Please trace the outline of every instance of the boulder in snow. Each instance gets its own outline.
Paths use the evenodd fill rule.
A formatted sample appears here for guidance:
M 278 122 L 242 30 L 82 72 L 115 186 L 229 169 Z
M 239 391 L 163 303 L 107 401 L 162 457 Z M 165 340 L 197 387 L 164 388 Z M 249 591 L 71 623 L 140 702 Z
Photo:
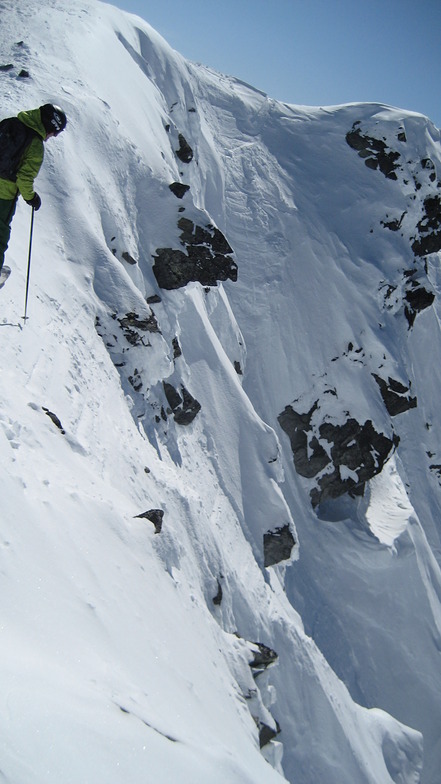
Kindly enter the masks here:
M 264 536 L 264 566 L 268 567 L 289 559 L 293 548 L 296 543 L 288 524 L 273 531 L 268 531 Z
M 155 533 L 157 534 L 161 533 L 164 514 L 163 510 L 159 509 L 152 509 L 135 516 L 135 518 L 146 519 L 153 523 L 155 529 Z
M 395 416 L 417 406 L 417 398 L 409 396 L 410 389 L 399 382 L 389 377 L 387 381 L 376 374 L 372 374 L 379 387 L 382 397 L 389 414 Z
M 395 171 L 398 167 L 398 161 L 400 157 L 400 153 L 388 148 L 386 143 L 382 140 L 362 133 L 359 122 L 353 124 L 351 131 L 346 134 L 346 140 L 349 146 L 358 152 L 359 156 L 364 159 L 366 167 L 374 169 L 379 169 L 387 178 L 396 180 L 397 178 Z
M 349 417 L 342 425 L 323 420 L 318 424 L 312 422 L 313 413 L 319 409 L 317 402 L 307 414 L 299 414 L 289 404 L 278 417 L 280 425 L 290 438 L 295 467 L 298 473 L 304 477 L 316 479 L 316 484 L 309 494 L 314 507 L 327 498 L 335 499 L 347 493 L 353 496 L 363 494 L 365 483 L 379 473 L 399 440 L 397 436 L 389 437 L 376 431 L 370 419 L 361 424 L 353 417 Z
M 179 133 L 178 139 L 179 143 L 179 149 L 175 151 L 177 156 L 183 163 L 190 163 L 193 158 L 193 151 L 191 147 L 183 135 L 184 134 Z
M 163 384 L 165 394 L 176 423 L 182 425 L 187 425 L 191 423 L 200 411 L 201 407 L 200 403 L 190 394 L 183 384 L 181 384 L 181 392 L 178 392 L 172 384 L 164 381 Z
M 153 269 L 158 285 L 162 288 L 169 290 L 180 288 L 192 281 L 200 282 L 204 286 L 216 286 L 218 281 L 237 280 L 237 264 L 231 256 L 233 250 L 220 230 L 210 224 L 204 227 L 197 225 L 190 219 L 181 217 L 178 222 L 178 226 L 181 230 L 180 240 L 188 253 L 178 249 L 166 248 L 157 248 Z

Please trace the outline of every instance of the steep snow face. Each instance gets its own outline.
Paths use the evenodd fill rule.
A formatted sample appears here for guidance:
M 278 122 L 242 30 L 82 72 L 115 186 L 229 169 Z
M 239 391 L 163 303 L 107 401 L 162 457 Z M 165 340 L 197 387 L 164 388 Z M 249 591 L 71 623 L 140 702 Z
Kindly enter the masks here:
M 1 293 L 0 428 L 2 516 L 0 533 L 1 617 L 1 775 L 5 782 L 183 782 L 377 784 L 436 784 L 439 769 L 441 594 L 439 563 L 439 363 L 440 133 L 426 118 L 379 106 L 358 105 L 313 109 L 282 105 L 241 82 L 183 60 L 143 21 L 98 2 L 53 0 L 35 8 L 3 1 L 1 30 L 3 117 L 48 101 L 61 103 L 69 118 L 66 133 L 48 143 L 38 188 L 44 203 L 35 220 L 28 323 L 21 324 L 30 218 L 27 205 L 19 204 L 7 259 L 13 273 Z

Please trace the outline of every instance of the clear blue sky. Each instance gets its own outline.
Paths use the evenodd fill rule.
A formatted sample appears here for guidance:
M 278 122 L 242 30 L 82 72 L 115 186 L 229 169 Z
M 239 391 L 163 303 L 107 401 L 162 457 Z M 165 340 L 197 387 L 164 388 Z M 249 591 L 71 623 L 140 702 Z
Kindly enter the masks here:
M 326 105 L 360 101 L 382 102 L 428 115 L 437 126 L 441 127 L 440 85 L 441 75 L 441 0 L 114 0 L 112 4 L 144 18 L 176 49 L 187 58 L 210 66 L 226 74 L 237 76 L 267 93 L 270 97 L 291 103 L 311 105 Z

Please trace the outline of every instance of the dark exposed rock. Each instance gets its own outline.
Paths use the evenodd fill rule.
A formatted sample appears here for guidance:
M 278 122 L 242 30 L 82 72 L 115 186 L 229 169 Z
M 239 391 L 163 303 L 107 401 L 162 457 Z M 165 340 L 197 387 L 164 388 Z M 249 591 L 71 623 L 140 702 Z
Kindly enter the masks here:
M 220 230 L 210 224 L 205 227 L 197 226 L 189 218 L 181 217 L 177 223 L 181 231 L 180 239 L 187 252 L 170 248 L 163 248 L 157 249 L 153 269 L 158 285 L 162 288 L 170 290 L 182 287 L 194 280 L 205 286 L 216 286 L 218 281 L 237 280 L 237 264 L 230 255 L 233 251 L 226 239 Z
M 308 478 L 316 478 L 316 486 L 312 489 L 310 494 L 313 506 L 317 506 L 325 498 L 337 498 L 348 492 L 351 496 L 363 494 L 365 483 L 381 471 L 384 464 L 399 439 L 395 436 L 391 439 L 375 430 L 370 419 L 361 425 L 355 418 L 349 417 L 343 425 L 338 425 L 325 421 L 318 426 L 312 427 L 312 417 L 318 406 L 318 401 L 307 414 L 300 414 L 288 405 L 278 418 L 281 426 L 289 436 L 296 470 L 300 474 Z
M 436 169 L 435 165 L 431 159 L 429 158 L 425 158 L 421 160 L 421 165 L 422 169 L 431 171 L 429 178 L 431 182 L 435 182 L 436 178 Z
M 172 341 L 173 351 L 173 359 L 175 359 L 179 358 L 182 354 L 182 350 L 181 348 L 177 337 L 174 337 Z
M 159 509 L 152 509 L 135 516 L 135 518 L 146 519 L 153 523 L 155 529 L 155 533 L 157 534 L 161 533 L 164 514 L 163 510 Z
M 201 409 L 200 403 L 190 394 L 186 388 L 182 384 L 183 405 L 179 410 L 173 412 L 175 420 L 177 424 L 186 425 L 190 424 L 197 415 Z
M 430 292 L 420 285 L 415 284 L 415 287 L 406 292 L 406 299 L 413 310 L 418 312 L 429 307 L 433 303 L 435 296 L 433 292 Z
M 169 383 L 164 381 L 163 384 L 165 394 L 169 405 L 172 411 L 178 409 L 182 402 L 181 396 L 173 386 Z
M 423 287 L 419 281 L 411 280 L 408 284 L 404 298 L 405 302 L 405 313 L 409 326 L 412 327 L 417 314 L 432 305 L 435 299 L 434 293 Z
M 125 251 L 123 252 L 122 253 L 122 258 L 128 263 L 132 265 L 136 265 L 137 263 L 135 259 L 126 251 Z
M 275 728 L 273 728 L 258 719 L 257 724 L 259 731 L 259 745 L 261 749 L 266 745 L 272 740 L 279 734 L 281 730 L 280 726 L 276 720 L 275 724 Z
M 23 69 L 19 72 L 18 76 L 21 78 L 28 78 L 30 77 L 30 73 L 27 70 Z
M 123 328 L 124 335 L 128 343 L 129 343 L 133 346 L 144 345 L 149 345 L 145 343 L 144 336 L 140 334 L 137 330 L 129 328 L 127 326 Z
M 346 134 L 346 140 L 349 146 L 358 152 L 358 155 L 365 160 L 365 165 L 372 169 L 379 169 L 387 178 L 395 180 L 398 178 L 394 171 L 398 168 L 397 162 L 401 156 L 399 152 L 394 151 L 387 147 L 384 141 L 362 133 L 359 126 L 360 122 L 355 122 L 351 131 Z
M 213 602 L 216 606 L 220 605 L 222 601 L 223 595 L 222 587 L 220 582 L 218 578 L 217 583 L 218 588 L 216 596 L 213 598 Z
M 313 488 L 310 493 L 311 502 L 314 509 L 322 502 L 328 499 L 336 499 L 346 494 L 352 498 L 364 496 L 365 486 L 365 482 L 355 482 L 351 479 L 343 479 L 338 467 L 330 474 L 324 474 L 318 482 L 318 486 Z
M 182 199 L 185 194 L 190 190 L 190 186 L 182 183 L 177 182 L 173 182 L 173 183 L 169 185 L 169 188 L 172 192 L 177 198 Z
M 423 256 L 441 251 L 441 197 L 438 195 L 428 197 L 423 201 L 424 214 L 417 226 L 418 234 L 412 245 L 413 252 L 418 256 Z
M 413 242 L 412 247 L 413 252 L 418 256 L 423 256 L 438 252 L 441 248 L 441 231 L 420 237 Z
M 177 424 L 183 425 L 187 425 L 191 423 L 197 415 L 201 409 L 201 405 L 188 391 L 181 383 L 181 395 L 169 382 L 163 381 L 163 387 L 167 400 Z
M 439 464 L 431 464 L 430 466 L 429 464 L 429 469 L 437 474 L 439 479 L 441 479 L 441 465 Z
M 278 654 L 271 648 L 261 643 L 254 642 L 250 644 L 254 658 L 250 661 L 249 665 L 252 669 L 262 671 L 275 662 L 278 658 Z
M 161 297 L 157 294 L 156 294 L 149 296 L 146 300 L 146 302 L 149 304 L 158 304 L 162 302 L 162 301 Z
M 394 219 L 390 221 L 382 221 L 381 224 L 386 228 L 387 228 L 392 231 L 397 231 L 401 228 L 402 222 L 404 218 L 407 213 L 404 211 L 401 216 L 400 219 Z
M 122 328 L 134 327 L 143 331 L 155 332 L 159 331 L 155 316 L 151 313 L 148 317 L 141 318 L 134 312 L 128 312 L 123 318 L 119 318 L 118 320 Z
M 435 293 L 422 284 L 428 280 L 417 266 L 403 272 L 401 280 L 395 286 L 389 283 L 383 282 L 381 287 L 384 292 L 384 303 L 386 308 L 397 312 L 397 308 L 404 307 L 404 313 L 410 328 L 412 327 L 416 317 L 419 313 L 432 305 L 435 299 Z
M 140 335 L 140 331 L 145 332 L 157 333 L 160 331 L 157 322 L 156 318 L 153 313 L 142 318 L 133 312 L 129 312 L 123 317 L 117 319 L 121 327 L 128 342 L 132 345 L 144 344 L 142 335 Z
M 179 144 L 179 148 L 176 152 L 177 157 L 184 163 L 190 163 L 193 158 L 193 151 L 191 147 L 188 143 L 184 136 L 179 132 L 178 138 Z
M 46 407 L 42 407 L 42 409 L 45 413 L 52 421 L 60 431 L 63 434 L 65 434 L 65 431 L 58 416 L 51 411 L 47 408 Z
M 130 383 L 136 392 L 138 392 L 142 389 L 143 385 L 143 383 L 141 377 L 137 368 L 135 368 L 133 375 L 129 375 L 128 378 L 129 383 Z
M 188 257 L 182 251 L 169 248 L 160 248 L 156 250 L 155 262 L 153 266 L 153 270 L 158 284 L 161 288 L 170 290 L 185 286 L 189 282 L 193 279 L 195 273 Z
M 397 381 L 389 377 L 387 381 L 376 374 L 372 374 L 378 385 L 384 402 L 388 412 L 391 416 L 395 416 L 416 407 L 418 398 L 409 396 L 409 388 Z
M 307 478 L 313 478 L 331 462 L 331 459 L 315 436 L 312 437 L 309 444 L 308 433 L 311 429 L 311 423 L 312 417 L 318 406 L 318 400 L 307 414 L 299 414 L 289 404 L 279 416 L 278 420 L 281 426 L 290 438 L 295 467 L 298 474 Z
M 357 473 L 358 481 L 349 479 L 342 483 L 342 487 L 346 487 L 349 481 L 349 487 L 364 483 L 380 472 L 394 445 L 394 441 L 374 429 L 372 421 L 368 420 L 362 425 L 353 418 L 349 418 L 344 425 L 334 425 L 330 423 L 323 423 L 319 429 L 321 437 L 325 438 L 331 445 L 331 455 L 333 464 L 337 468 L 344 466 Z
M 436 229 L 440 228 L 441 222 L 441 197 L 438 195 L 427 197 L 424 201 L 425 216 L 422 220 L 423 226 L 418 227 L 425 228 Z
M 8 71 L 14 68 L 13 64 L 9 63 L 8 64 L 0 65 L 0 71 Z
M 293 548 L 295 544 L 295 540 L 288 524 L 273 531 L 270 531 L 264 534 L 264 566 L 268 567 L 289 559 Z
M 240 363 L 239 361 L 235 360 L 233 364 L 234 364 L 234 368 L 237 374 L 239 375 L 243 375 L 243 374 Z
M 189 218 L 181 217 L 178 222 L 178 226 L 181 230 L 181 240 L 184 245 L 189 246 L 201 246 L 205 245 L 215 253 L 226 255 L 232 254 L 233 250 L 220 230 L 211 224 L 207 224 L 205 228 L 194 224 Z

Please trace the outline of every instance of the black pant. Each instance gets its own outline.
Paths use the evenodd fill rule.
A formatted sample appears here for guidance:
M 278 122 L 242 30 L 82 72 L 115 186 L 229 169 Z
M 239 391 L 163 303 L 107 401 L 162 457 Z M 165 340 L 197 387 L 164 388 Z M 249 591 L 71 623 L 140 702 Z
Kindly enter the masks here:
M 0 199 L 0 272 L 4 262 L 4 256 L 8 246 L 11 230 L 11 224 L 15 212 L 17 201 L 17 196 L 12 200 L 8 200 Z

